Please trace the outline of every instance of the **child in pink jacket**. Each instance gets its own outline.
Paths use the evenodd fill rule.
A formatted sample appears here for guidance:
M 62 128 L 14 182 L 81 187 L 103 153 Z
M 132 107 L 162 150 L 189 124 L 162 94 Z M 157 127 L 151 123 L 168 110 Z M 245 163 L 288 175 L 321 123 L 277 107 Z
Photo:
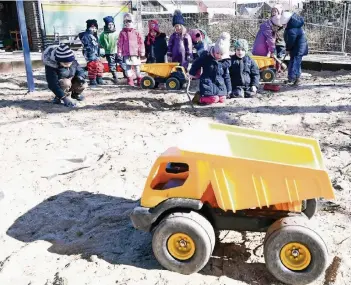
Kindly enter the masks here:
M 141 80 L 140 66 L 141 64 L 141 57 L 145 57 L 145 49 L 144 45 L 143 40 L 140 33 L 134 28 L 134 23 L 133 16 L 129 13 L 124 14 L 124 27 L 120 33 L 118 43 L 118 50 L 117 52 L 118 56 L 123 56 L 123 60 L 126 65 L 126 73 L 127 77 L 128 85 L 134 86 L 134 82 L 133 75 L 132 66 L 134 66 L 137 78 L 137 85 L 140 86 Z

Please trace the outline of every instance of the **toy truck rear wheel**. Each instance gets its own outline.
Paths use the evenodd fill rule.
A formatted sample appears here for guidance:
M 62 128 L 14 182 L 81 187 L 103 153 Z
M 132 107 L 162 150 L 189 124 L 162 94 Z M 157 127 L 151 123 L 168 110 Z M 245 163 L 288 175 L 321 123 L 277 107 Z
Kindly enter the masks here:
M 152 246 L 154 254 L 159 263 L 165 268 L 172 271 L 187 275 L 200 271 L 207 263 L 213 251 L 215 244 L 215 235 L 214 230 L 210 222 L 204 217 L 196 212 L 191 211 L 190 213 L 180 212 L 172 213 L 161 220 L 153 232 Z
M 261 72 L 261 77 L 264 83 L 265 82 L 272 82 L 275 78 L 275 72 L 273 70 L 269 69 L 266 69 Z
M 155 86 L 155 79 L 153 77 L 149 76 L 144 76 L 141 81 L 141 87 L 144 89 L 153 89 Z
M 266 266 L 273 276 L 282 282 L 288 284 L 300 284 L 298 285 L 308 284 L 320 277 L 327 267 L 328 257 L 327 248 L 322 238 L 314 231 L 308 227 L 308 220 L 303 218 L 284 218 L 274 223 L 268 231 L 264 243 L 264 255 Z M 298 224 L 300 220 L 302 223 Z
M 177 78 L 173 77 L 169 77 L 171 78 L 167 79 L 166 84 L 166 88 L 169 90 L 179 90 L 181 87 L 180 81 Z

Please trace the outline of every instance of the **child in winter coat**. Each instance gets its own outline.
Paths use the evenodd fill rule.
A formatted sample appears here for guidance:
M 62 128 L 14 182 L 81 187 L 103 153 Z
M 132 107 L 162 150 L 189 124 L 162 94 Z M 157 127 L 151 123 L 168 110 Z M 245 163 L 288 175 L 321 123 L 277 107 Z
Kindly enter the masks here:
M 289 53 L 290 57 L 288 68 L 288 79 L 287 83 L 290 84 L 298 85 L 302 82 L 300 81 L 301 71 L 302 57 L 308 54 L 308 44 L 306 36 L 304 30 L 303 31 L 304 19 L 295 13 L 287 12 L 283 12 L 281 16 L 274 16 L 273 20 L 276 24 L 281 26 L 286 27 L 284 33 L 284 38 L 286 45 L 286 53 Z
M 96 19 L 86 20 L 87 26 L 86 31 L 79 34 L 79 37 L 83 45 L 83 54 L 87 62 L 88 73 L 88 77 L 90 81 L 90 85 L 95 88 L 97 84 L 101 85 L 105 84 L 102 79 L 104 68 L 103 64 L 100 60 L 100 55 L 97 34 L 98 25 Z
M 205 31 L 198 29 L 192 29 L 189 31 L 189 35 L 191 36 L 193 48 L 196 50 L 196 53 L 193 52 L 193 59 L 195 59 L 202 55 L 201 54 L 202 52 L 207 51 L 212 43 L 210 39 L 206 34 Z
M 115 28 L 114 19 L 112 16 L 108 16 L 104 18 L 103 19 L 105 23 L 104 30 L 101 34 L 99 38 L 99 42 L 101 47 L 104 48 L 105 52 L 106 59 L 107 59 L 110 71 L 112 74 L 114 83 L 117 84 L 118 82 L 116 67 L 118 59 L 117 58 L 117 48 L 118 34 Z
M 255 61 L 245 54 L 248 52 L 248 42 L 244 39 L 238 39 L 234 44 L 235 53 L 232 57 L 231 55 L 230 74 L 232 89 L 232 93 L 228 95 L 231 98 L 238 98 L 251 97 L 255 95 L 259 86 L 259 82 L 260 78 L 259 69 Z
M 214 46 L 211 47 L 209 51 L 204 51 L 199 58 L 194 61 L 189 72 L 189 77 L 194 78 L 198 70 L 201 68 L 203 69 L 200 79 L 199 92 L 199 103 L 204 104 L 221 103 L 225 102 L 227 95 L 231 93 L 231 85 L 228 67 L 230 63 L 229 58 L 230 35 L 227 33 L 222 33 L 220 37 L 217 41 Z M 223 66 L 226 62 L 226 67 Z
M 118 50 L 117 52 L 118 56 L 123 56 L 123 60 L 126 65 L 126 70 L 128 85 L 134 86 L 134 82 L 133 75 L 132 66 L 134 66 L 137 78 L 137 84 L 139 87 L 142 79 L 140 69 L 141 61 L 141 57 L 145 57 L 145 49 L 144 44 L 142 38 L 140 34 L 134 27 L 134 22 L 132 14 L 126 13 L 124 16 L 124 27 L 120 33 L 119 37 L 118 46 Z
M 61 104 L 61 100 L 63 101 L 65 106 L 70 107 L 76 106 L 70 98 L 70 97 L 79 101 L 81 101 L 85 98 L 81 94 L 87 86 L 85 79 L 85 73 L 76 60 L 73 51 L 66 45 L 63 44 L 59 46 L 52 45 L 46 48 L 43 53 L 42 58 L 45 68 L 46 79 L 48 83 L 48 87 L 55 95 L 53 103 L 57 104 Z
M 158 21 L 156 20 L 150 20 L 148 23 L 149 28 L 149 32 L 147 36 L 145 38 L 144 45 L 145 43 L 146 57 L 147 59 L 146 63 L 164 63 L 165 61 L 165 57 L 167 53 L 167 47 L 166 34 L 164 33 L 160 33 Z
M 275 28 L 278 26 L 274 26 L 274 28 L 276 31 L 276 50 L 277 58 L 281 59 L 282 58 L 284 57 L 285 53 L 285 49 L 284 32 L 284 28 L 282 27 Z M 272 8 L 271 13 L 271 18 L 272 18 L 277 15 L 281 15 L 283 12 L 283 8 L 281 4 L 277 4 Z
M 187 71 L 189 63 L 192 59 L 192 41 L 190 35 L 186 32 L 186 28 L 184 27 L 185 23 L 184 19 L 180 10 L 177 10 L 174 12 L 172 24 L 176 31 L 171 35 L 168 44 L 168 55 L 171 59 L 172 62 L 179 62 Z
M 254 54 L 252 55 L 273 57 L 276 47 L 276 31 L 277 31 L 279 27 L 275 25 L 272 21 L 272 18 L 271 18 L 261 24 L 253 45 L 252 54 Z

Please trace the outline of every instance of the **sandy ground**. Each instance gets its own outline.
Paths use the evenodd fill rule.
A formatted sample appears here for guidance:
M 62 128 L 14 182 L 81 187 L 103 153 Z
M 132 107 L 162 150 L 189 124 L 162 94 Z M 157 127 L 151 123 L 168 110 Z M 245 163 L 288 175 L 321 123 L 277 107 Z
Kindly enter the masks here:
M 325 160 L 337 197 L 336 201 L 324 201 L 318 214 L 314 220 L 318 224 L 329 249 L 330 265 L 325 275 L 313 284 L 351 284 L 351 197 L 351 155 L 350 136 L 343 133 L 351 133 L 351 101 L 350 97 L 351 77 L 345 72 L 332 73 L 328 72 L 312 74 L 305 79 L 303 86 L 297 88 L 285 87 L 278 93 L 262 93 L 259 98 L 231 100 L 224 105 L 199 107 L 195 115 L 191 109 L 184 93 L 168 93 L 161 89 L 152 92 L 127 87 L 124 80 L 119 88 L 111 85 L 99 89 L 86 91 L 87 100 L 74 110 L 51 104 L 52 95 L 47 89 L 42 71 L 35 71 L 37 92 L 26 96 L 25 75 L 5 76 L 0 77 L 0 153 L 1 157 L 0 200 L 0 284 L 33 285 L 96 284 L 280 284 L 265 268 L 261 245 L 264 235 L 257 233 L 221 232 L 222 243 L 218 244 L 208 265 L 199 273 L 189 276 L 181 275 L 162 269 L 153 256 L 150 234 L 134 230 L 128 216 L 140 197 L 150 168 L 157 156 L 175 141 L 186 128 L 201 120 L 208 120 L 317 138 L 320 142 Z

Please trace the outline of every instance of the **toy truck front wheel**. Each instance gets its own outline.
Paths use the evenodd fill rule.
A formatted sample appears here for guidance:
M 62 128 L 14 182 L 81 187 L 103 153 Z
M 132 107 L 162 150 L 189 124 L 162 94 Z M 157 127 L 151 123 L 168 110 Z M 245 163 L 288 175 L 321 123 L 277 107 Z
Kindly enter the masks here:
M 271 69 L 266 69 L 262 71 L 261 72 L 261 77 L 264 83 L 265 82 L 272 82 L 275 78 L 275 72 Z
M 282 282 L 288 284 L 297 284 L 301 285 L 311 283 L 322 275 L 327 266 L 328 255 L 326 245 L 321 237 L 314 231 L 308 227 L 308 220 L 303 218 L 284 218 L 277 221 L 268 229 L 264 243 L 264 255 L 266 266 L 273 276 Z
M 169 77 L 171 78 L 167 79 L 166 84 L 166 88 L 169 90 L 179 90 L 181 88 L 181 84 L 178 78 L 174 77 Z
M 200 271 L 208 262 L 215 246 L 215 235 L 214 230 L 210 222 L 204 217 L 198 213 L 193 211 L 188 212 L 176 212 L 169 215 L 162 219 L 153 232 L 152 246 L 154 254 L 159 263 L 165 268 L 172 271 L 188 275 Z

